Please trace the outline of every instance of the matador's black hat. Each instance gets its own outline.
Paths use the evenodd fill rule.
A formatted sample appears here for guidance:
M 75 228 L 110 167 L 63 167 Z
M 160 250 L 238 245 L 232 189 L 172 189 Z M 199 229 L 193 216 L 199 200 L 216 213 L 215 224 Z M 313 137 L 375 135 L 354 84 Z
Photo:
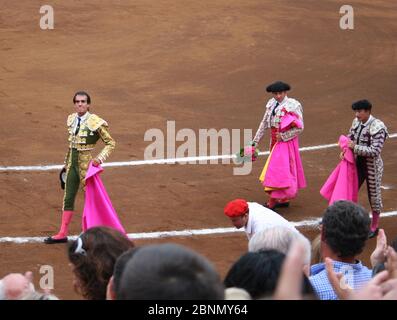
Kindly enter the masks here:
M 59 177 L 62 190 L 63 189 L 65 189 L 66 177 L 66 170 L 64 167 L 60 172 Z
M 365 100 L 360 100 L 353 103 L 352 105 L 352 109 L 355 110 L 370 110 L 372 109 L 372 105 L 368 100 L 364 99 Z
M 290 85 L 281 81 L 278 81 L 273 83 L 268 86 L 267 85 L 266 91 L 269 92 L 275 93 L 276 92 L 280 92 L 287 91 L 291 89 Z

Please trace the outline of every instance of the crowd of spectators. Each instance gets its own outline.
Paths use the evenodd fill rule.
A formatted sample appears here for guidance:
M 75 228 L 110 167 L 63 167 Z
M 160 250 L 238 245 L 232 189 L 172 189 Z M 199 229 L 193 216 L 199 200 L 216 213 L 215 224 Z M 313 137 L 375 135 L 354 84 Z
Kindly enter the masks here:
M 363 207 L 348 201 L 337 201 L 325 210 L 320 225 L 320 234 L 311 242 L 300 232 L 272 214 L 270 225 L 263 222 L 250 229 L 246 251 L 233 263 L 223 279 L 209 260 L 205 257 L 187 247 L 171 243 L 144 245 L 137 248 L 131 239 L 118 231 L 107 227 L 97 227 L 89 229 L 67 245 L 67 255 L 72 268 L 74 279 L 72 286 L 86 300 L 184 300 L 265 299 L 288 300 L 310 299 L 329 300 L 341 299 L 366 300 L 397 299 L 397 238 L 389 246 L 384 230 L 380 229 L 375 250 L 371 254 L 370 265 L 365 265 L 358 258 L 366 246 L 371 220 L 368 213 Z M 0 300 L 58 300 L 50 291 L 37 291 L 33 284 L 31 271 L 24 274 L 11 273 L 0 279 Z M 255 204 L 244 205 L 240 200 L 237 206 L 224 208 L 229 217 L 238 217 L 241 208 L 247 224 L 249 219 L 249 208 L 254 208 L 256 217 L 261 212 Z M 261 213 L 266 215 L 267 209 Z M 239 224 L 235 227 L 245 227 Z

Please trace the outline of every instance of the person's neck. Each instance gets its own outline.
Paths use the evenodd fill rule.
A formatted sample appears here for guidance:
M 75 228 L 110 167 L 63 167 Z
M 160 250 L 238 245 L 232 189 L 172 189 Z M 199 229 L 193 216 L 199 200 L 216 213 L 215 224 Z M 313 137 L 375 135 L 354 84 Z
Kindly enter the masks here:
M 282 99 L 280 100 L 282 101 L 278 101 L 276 98 L 276 101 L 280 104 L 288 97 L 286 96 Z
M 322 243 L 322 256 L 323 258 L 328 257 L 332 259 L 334 261 L 336 261 L 344 263 L 355 264 L 357 261 L 358 260 L 354 257 L 356 256 L 344 257 L 340 257 L 335 253 L 324 243 Z
M 354 256 L 352 257 L 338 257 L 336 254 L 335 258 L 332 258 L 333 260 L 338 261 L 343 263 L 354 264 L 358 261 L 357 260 Z
M 88 111 L 87 111 L 83 113 L 78 113 L 78 115 L 80 118 L 84 116 Z
M 370 114 L 367 119 L 364 120 L 360 123 L 363 125 L 367 124 L 367 123 L 370 119 L 371 118 L 371 114 Z

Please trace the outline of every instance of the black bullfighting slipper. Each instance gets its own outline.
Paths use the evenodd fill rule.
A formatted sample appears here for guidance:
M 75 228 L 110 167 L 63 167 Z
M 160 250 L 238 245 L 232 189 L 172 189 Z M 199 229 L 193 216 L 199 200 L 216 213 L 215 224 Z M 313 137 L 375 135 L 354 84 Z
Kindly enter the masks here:
M 275 206 L 274 207 L 274 208 L 289 207 L 290 203 L 289 201 L 287 202 L 277 202 Z
M 68 238 L 67 237 L 58 239 L 55 239 L 51 237 L 49 237 L 44 239 L 44 243 L 49 244 L 65 243 L 68 242 Z

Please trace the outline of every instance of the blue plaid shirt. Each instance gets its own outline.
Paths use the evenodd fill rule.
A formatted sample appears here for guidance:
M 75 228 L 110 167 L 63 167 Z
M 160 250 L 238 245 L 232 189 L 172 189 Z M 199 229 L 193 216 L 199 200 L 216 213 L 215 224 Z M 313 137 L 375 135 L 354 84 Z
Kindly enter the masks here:
M 334 269 L 336 273 L 344 273 L 346 282 L 352 289 L 359 289 L 364 285 L 371 279 L 373 271 L 362 265 L 360 261 L 354 264 L 340 262 L 338 261 L 333 261 Z M 311 275 L 309 279 L 312 285 L 320 300 L 337 300 L 338 298 L 333 289 L 328 279 L 326 270 L 325 263 L 319 263 L 311 266 Z

